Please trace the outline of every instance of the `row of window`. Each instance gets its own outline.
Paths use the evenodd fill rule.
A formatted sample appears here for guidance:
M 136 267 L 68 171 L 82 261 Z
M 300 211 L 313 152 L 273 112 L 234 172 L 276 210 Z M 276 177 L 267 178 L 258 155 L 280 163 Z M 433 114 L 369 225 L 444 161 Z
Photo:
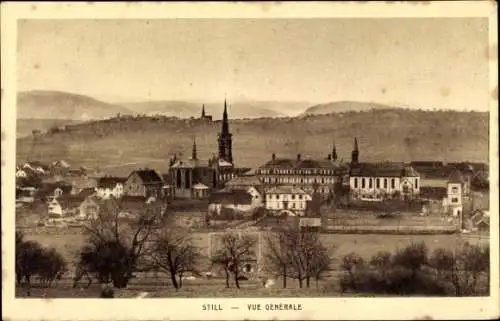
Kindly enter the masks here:
M 333 177 L 325 177 L 319 178 L 305 177 L 307 178 L 301 177 L 263 177 L 262 180 L 265 183 L 294 183 L 311 184 L 315 183 L 322 184 L 333 184 L 335 181 Z
M 290 198 L 290 196 L 289 194 L 267 194 L 266 197 L 268 199 L 272 199 L 274 197 L 275 199 L 279 199 L 280 197 L 280 195 L 283 195 L 285 199 L 288 195 L 288 198 Z M 301 200 L 303 199 L 303 195 L 302 194 L 296 195 L 292 194 L 291 197 L 292 200 L 295 200 L 297 196 L 297 199 Z
M 375 179 L 375 188 L 381 188 L 382 185 L 384 189 L 388 189 L 388 179 L 386 178 L 382 178 L 384 179 L 378 178 L 374 179 L 370 178 L 366 179 L 367 178 L 354 178 L 354 188 L 358 188 L 359 185 L 357 181 L 361 180 L 361 188 L 366 188 L 368 184 L 368 188 L 373 188 L 373 182 Z M 395 178 L 391 178 L 390 181 L 391 188 L 394 189 L 396 188 L 396 182 Z M 414 187 L 418 190 L 418 179 L 415 179 L 414 183 Z
M 274 209 L 305 209 L 305 203 L 296 203 L 292 202 L 288 203 L 282 202 L 283 203 L 267 204 L 267 208 Z
M 260 168 L 259 173 L 264 175 L 271 174 L 278 174 L 299 175 L 313 175 L 317 174 L 324 175 L 335 175 L 335 170 L 331 169 L 261 169 Z

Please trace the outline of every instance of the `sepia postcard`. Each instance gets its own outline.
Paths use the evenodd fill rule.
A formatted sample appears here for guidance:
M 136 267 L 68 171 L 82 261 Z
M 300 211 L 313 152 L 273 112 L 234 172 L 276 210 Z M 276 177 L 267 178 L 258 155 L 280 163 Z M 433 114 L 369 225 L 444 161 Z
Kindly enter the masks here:
M 182 2 L 78 3 L 6 2 L 1 4 L 2 222 L 2 317 L 6 320 L 360 320 L 495 319 L 499 317 L 498 84 L 497 4 L 493 1 L 416 1 L 404 2 L 352 1 L 346 2 Z

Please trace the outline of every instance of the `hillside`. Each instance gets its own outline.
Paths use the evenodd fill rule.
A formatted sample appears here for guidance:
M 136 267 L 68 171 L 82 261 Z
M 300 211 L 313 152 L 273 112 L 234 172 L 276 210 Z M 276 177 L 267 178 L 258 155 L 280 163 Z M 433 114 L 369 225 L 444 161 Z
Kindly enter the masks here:
M 233 155 L 238 166 L 256 167 L 269 160 L 271 155 L 295 157 L 298 152 L 305 156 L 325 158 L 335 142 L 339 157 L 349 161 L 354 136 L 358 136 L 361 161 L 377 161 L 386 160 L 401 161 L 418 160 L 469 161 L 488 162 L 488 134 L 489 113 L 482 112 L 422 111 L 400 109 L 385 109 L 360 112 L 336 113 L 327 115 L 290 118 L 266 118 L 230 121 L 230 129 L 233 134 Z M 63 132 L 43 135 L 33 152 L 32 158 L 41 160 L 64 159 L 70 163 L 94 167 L 106 172 L 123 175 L 133 168 L 148 166 L 163 171 L 167 169 L 167 159 L 175 152 L 190 156 L 193 136 L 196 136 L 199 158 L 207 158 L 217 151 L 217 134 L 220 130 L 221 122 L 206 123 L 196 120 L 161 117 L 125 117 L 73 125 Z M 31 150 L 31 138 L 18 139 L 18 160 L 24 160 Z
M 149 115 L 159 115 L 182 118 L 200 117 L 202 107 L 202 103 L 182 101 L 167 101 L 136 102 L 134 103 L 123 103 L 124 106 L 138 113 Z M 287 110 L 287 106 L 293 103 L 282 103 L 280 106 L 279 103 L 265 102 L 238 101 L 236 102 L 228 102 L 229 117 L 236 119 L 270 117 L 283 117 L 288 115 L 278 110 Z M 218 119 L 222 118 L 223 102 L 219 103 L 205 103 L 205 110 L 208 115 L 212 115 L 213 119 Z M 308 105 L 302 104 L 304 110 Z
M 316 105 L 308 108 L 302 115 L 315 115 L 335 113 L 346 112 L 354 111 L 352 112 L 368 111 L 374 109 L 381 109 L 394 108 L 389 106 L 373 103 L 364 102 L 348 101 L 340 101 L 338 102 L 334 102 Z
M 16 123 L 16 137 L 20 138 L 32 135 L 32 131 L 35 129 L 42 131 L 40 132 L 45 132 L 54 127 L 60 127 L 66 125 L 75 124 L 81 121 L 75 121 L 77 120 L 56 119 L 17 119 Z
M 30 91 L 18 93 L 17 110 L 17 119 L 54 119 L 77 120 L 102 119 L 113 116 L 117 114 L 130 114 L 131 111 L 122 106 L 103 102 L 88 96 L 73 94 L 64 92 L 50 91 Z

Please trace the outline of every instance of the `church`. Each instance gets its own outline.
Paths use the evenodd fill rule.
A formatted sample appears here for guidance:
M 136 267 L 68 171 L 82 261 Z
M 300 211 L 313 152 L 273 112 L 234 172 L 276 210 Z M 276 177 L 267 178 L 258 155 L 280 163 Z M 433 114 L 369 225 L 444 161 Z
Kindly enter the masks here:
M 208 159 L 202 159 L 198 158 L 195 138 L 193 138 L 192 153 L 190 159 L 178 159 L 176 155 L 169 160 L 169 178 L 170 182 L 173 187 L 173 194 L 174 198 L 182 198 L 201 199 L 206 198 L 210 195 L 212 191 L 223 188 L 226 182 L 235 176 L 236 172 L 233 162 L 232 149 L 232 135 L 229 130 L 229 125 L 226 100 L 225 99 L 221 131 L 218 136 L 218 155 Z M 206 117 L 203 107 L 202 115 Z

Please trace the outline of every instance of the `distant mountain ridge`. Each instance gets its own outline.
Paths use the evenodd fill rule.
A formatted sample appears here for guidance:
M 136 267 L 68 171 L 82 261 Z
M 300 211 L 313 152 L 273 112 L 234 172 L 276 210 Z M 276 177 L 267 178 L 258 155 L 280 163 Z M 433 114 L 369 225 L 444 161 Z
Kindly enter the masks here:
M 373 110 L 384 109 L 393 109 L 397 107 L 380 104 L 376 103 L 368 102 L 346 101 L 339 101 L 337 102 L 332 102 L 328 103 L 320 104 L 307 108 L 302 114 L 302 116 L 309 115 L 317 115 L 334 113 L 347 112 L 353 111 L 356 112 Z
M 57 91 L 47 91 L 33 90 L 35 91 L 19 92 L 17 96 L 17 119 L 54 119 L 77 120 L 94 120 L 101 119 L 113 116 L 117 114 L 130 114 L 133 112 L 122 106 L 108 103 L 83 95 Z

